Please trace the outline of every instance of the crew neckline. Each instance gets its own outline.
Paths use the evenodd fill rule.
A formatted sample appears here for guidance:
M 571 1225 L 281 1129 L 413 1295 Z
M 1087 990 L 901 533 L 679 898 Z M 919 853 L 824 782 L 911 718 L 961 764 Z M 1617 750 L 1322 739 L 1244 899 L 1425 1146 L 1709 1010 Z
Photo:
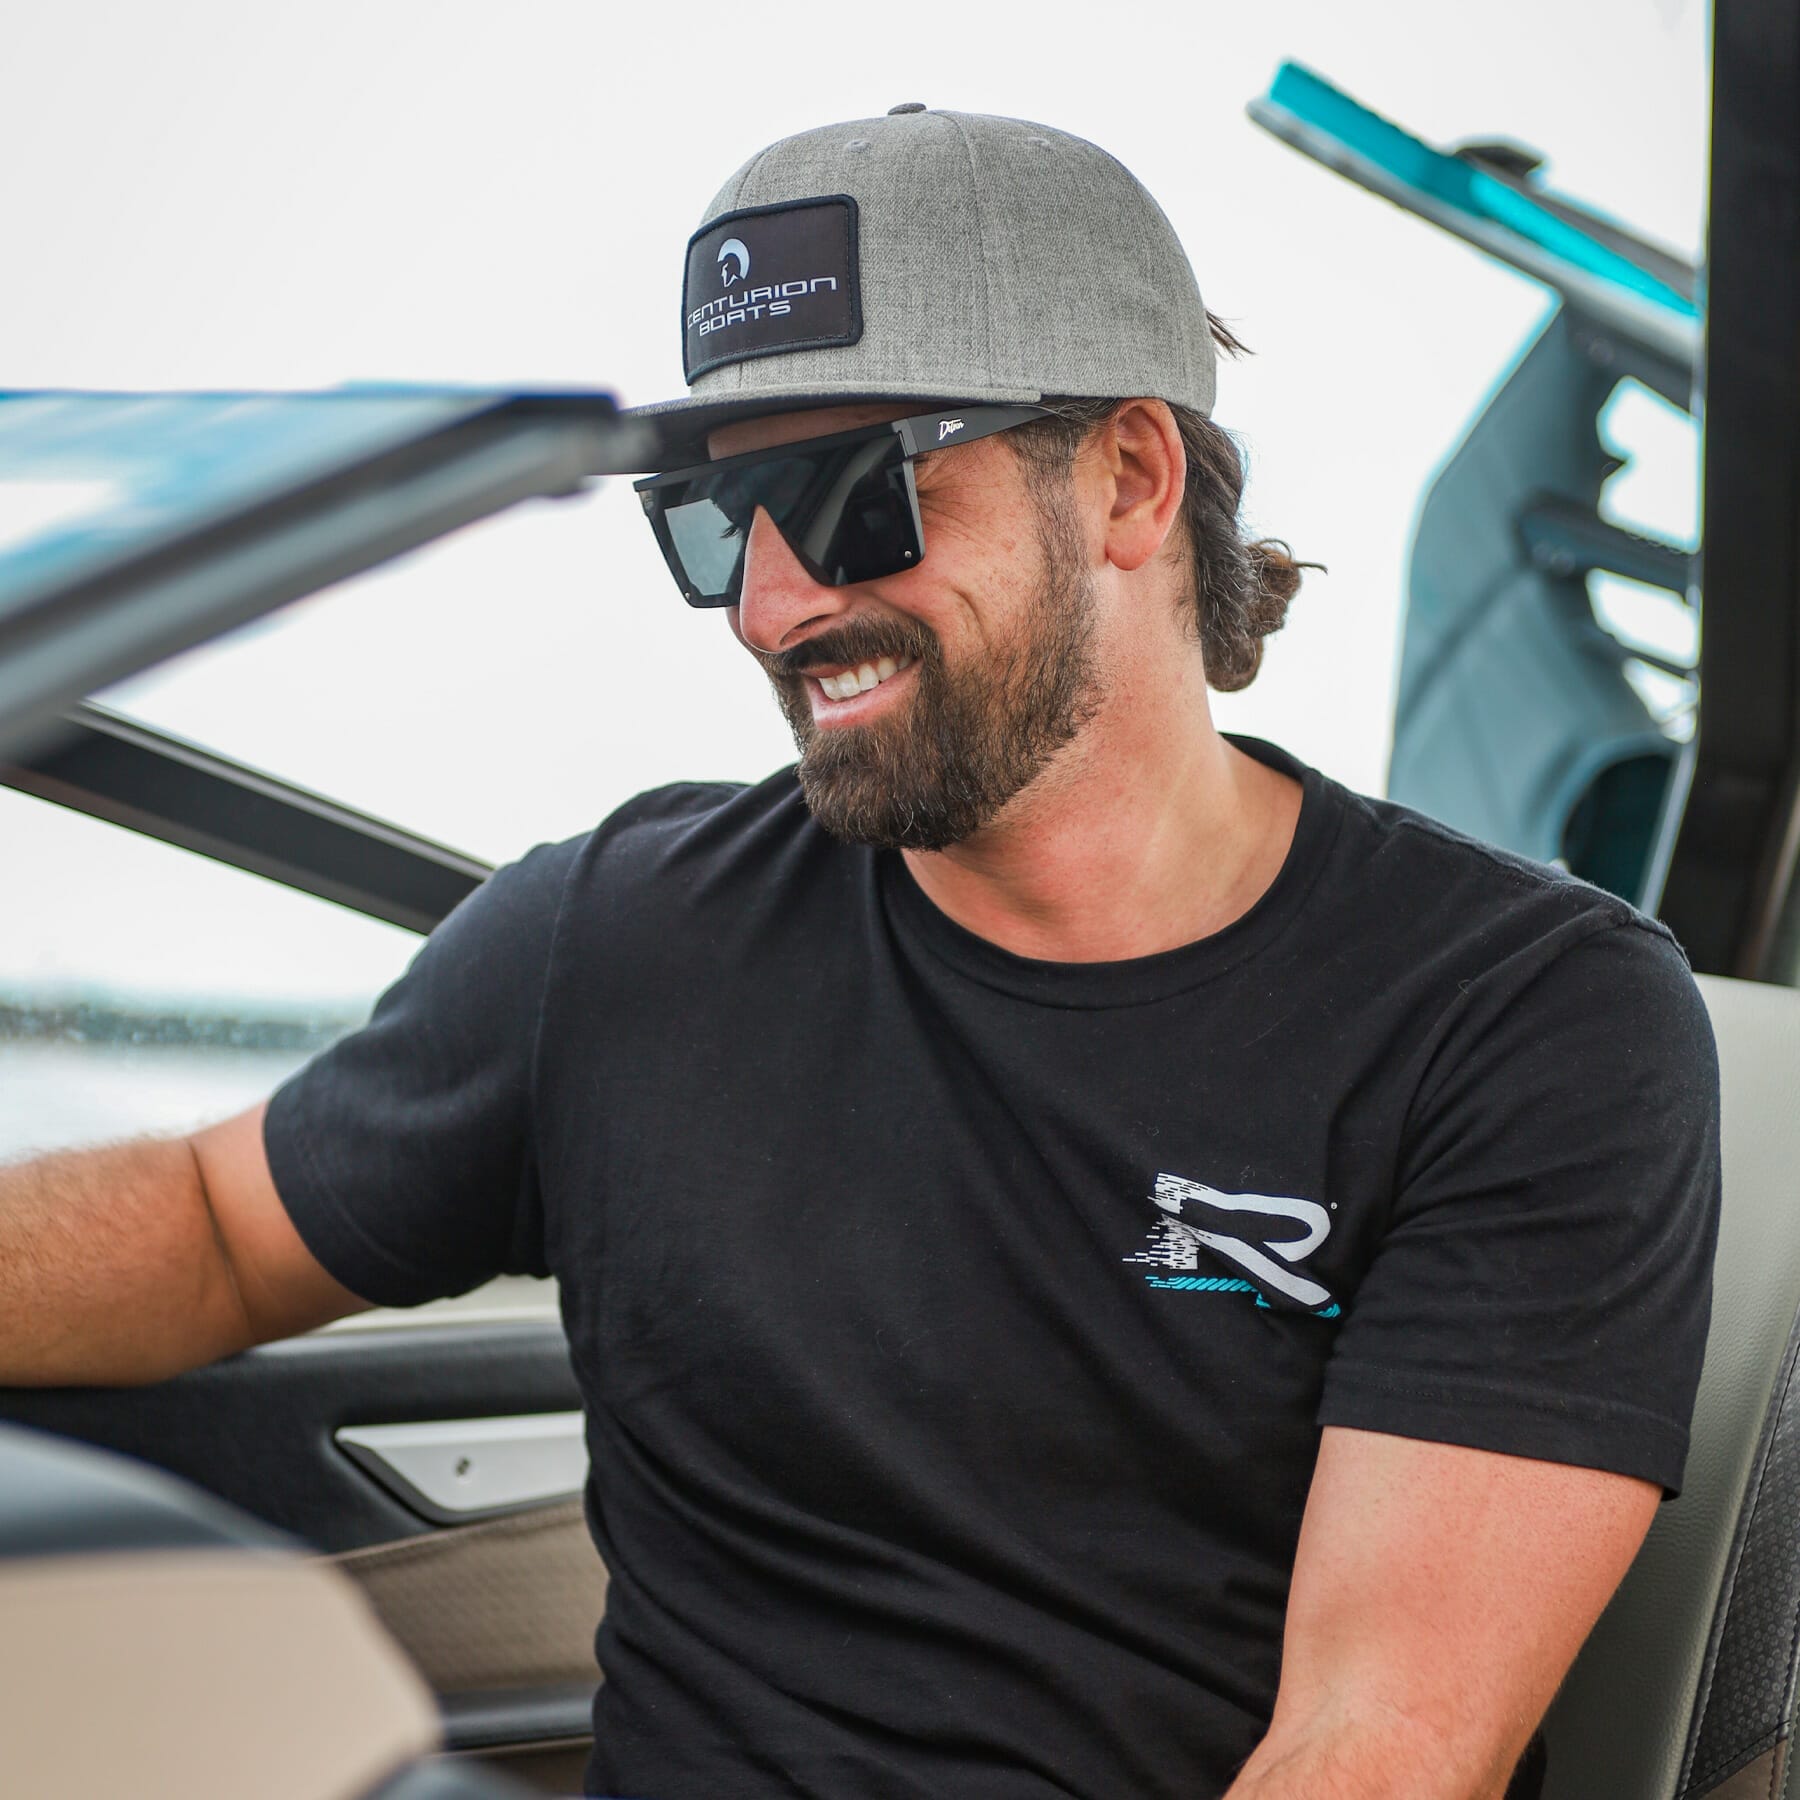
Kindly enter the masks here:
M 983 985 L 1039 1004 L 1077 1008 L 1102 1008 L 1145 1004 L 1188 990 L 1227 972 L 1270 944 L 1293 921 L 1323 866 L 1345 813 L 1343 793 L 1320 772 L 1276 746 L 1256 738 L 1224 733 L 1228 742 L 1257 761 L 1301 782 L 1302 799 L 1293 839 L 1272 883 L 1249 909 L 1223 928 L 1189 943 L 1136 958 L 1096 962 L 1056 962 L 1025 957 L 993 943 L 951 919 L 924 893 L 898 851 L 883 851 L 876 856 L 881 890 L 899 934 L 958 972 Z

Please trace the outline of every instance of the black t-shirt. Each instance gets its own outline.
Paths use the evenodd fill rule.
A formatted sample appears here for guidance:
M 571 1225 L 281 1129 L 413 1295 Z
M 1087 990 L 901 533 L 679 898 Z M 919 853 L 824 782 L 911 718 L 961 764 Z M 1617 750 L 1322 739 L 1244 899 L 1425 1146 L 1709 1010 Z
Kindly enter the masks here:
M 812 823 L 790 771 L 754 787 L 682 786 L 642 795 L 586 837 L 538 849 L 496 875 L 443 922 L 364 1028 L 318 1058 L 274 1096 L 265 1133 L 276 1184 L 306 1242 L 336 1278 L 372 1301 L 407 1305 L 509 1272 L 555 1273 L 589 1419 L 589 1520 L 611 1574 L 590 1788 L 652 1800 L 767 1795 L 893 1800 L 1217 1795 L 1264 1732 L 1274 1700 L 1287 1584 L 1322 1425 L 1366 1428 L 1618 1471 L 1676 1488 L 1703 1347 L 1717 1206 L 1717 1078 L 1708 1020 L 1667 932 L 1596 889 L 1346 790 L 1263 744 L 1249 752 L 1305 780 L 1295 843 L 1263 900 L 1216 936 L 1136 961 L 1065 966 L 1019 958 L 956 926 L 927 901 L 897 855 L 843 847 Z

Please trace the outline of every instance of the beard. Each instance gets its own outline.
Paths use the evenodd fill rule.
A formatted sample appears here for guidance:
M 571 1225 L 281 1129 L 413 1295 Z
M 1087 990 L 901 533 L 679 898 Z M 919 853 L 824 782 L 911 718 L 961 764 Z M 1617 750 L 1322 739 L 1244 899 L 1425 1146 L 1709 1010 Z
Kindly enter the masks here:
M 1037 777 L 1093 716 L 1100 690 L 1095 651 L 1094 593 L 1079 521 L 1059 494 L 1037 495 L 1037 603 L 1024 608 L 1014 637 L 979 666 L 950 670 L 936 635 L 914 619 L 888 615 L 858 619 L 786 653 L 761 658 L 800 753 L 798 776 L 808 807 L 824 829 L 844 841 L 882 849 L 941 850 L 976 834 Z M 823 729 L 814 724 L 805 669 L 877 661 L 884 656 L 916 659 L 913 696 L 890 715 L 860 726 Z

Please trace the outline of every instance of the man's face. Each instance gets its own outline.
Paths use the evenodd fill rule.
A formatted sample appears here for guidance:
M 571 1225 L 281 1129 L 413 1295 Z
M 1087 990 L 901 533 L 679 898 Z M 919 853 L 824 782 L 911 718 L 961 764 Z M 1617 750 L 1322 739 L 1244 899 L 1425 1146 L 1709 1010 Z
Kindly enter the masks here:
M 764 513 L 757 514 L 748 542 L 740 605 L 729 612 L 733 630 L 767 672 L 800 751 L 799 777 L 809 806 L 824 827 L 841 838 L 878 847 L 935 850 L 963 841 L 991 822 L 1074 739 L 1098 702 L 1094 594 L 1083 527 L 1070 499 L 1054 491 L 1034 496 L 1013 451 L 997 437 L 928 454 L 914 463 L 926 553 L 916 569 L 839 589 L 815 584 Z M 716 458 L 903 416 L 911 407 L 835 408 L 732 425 L 711 435 Z

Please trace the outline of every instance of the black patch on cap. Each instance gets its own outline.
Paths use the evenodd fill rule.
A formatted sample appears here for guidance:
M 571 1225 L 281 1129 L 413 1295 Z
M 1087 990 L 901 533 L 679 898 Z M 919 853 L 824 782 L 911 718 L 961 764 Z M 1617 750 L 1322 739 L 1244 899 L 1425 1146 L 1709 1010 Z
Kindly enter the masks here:
M 689 383 L 702 373 L 735 362 L 798 350 L 855 344 L 862 334 L 856 201 L 849 195 L 838 195 L 734 211 L 708 223 L 689 242 L 683 298 L 683 355 L 685 376 Z

